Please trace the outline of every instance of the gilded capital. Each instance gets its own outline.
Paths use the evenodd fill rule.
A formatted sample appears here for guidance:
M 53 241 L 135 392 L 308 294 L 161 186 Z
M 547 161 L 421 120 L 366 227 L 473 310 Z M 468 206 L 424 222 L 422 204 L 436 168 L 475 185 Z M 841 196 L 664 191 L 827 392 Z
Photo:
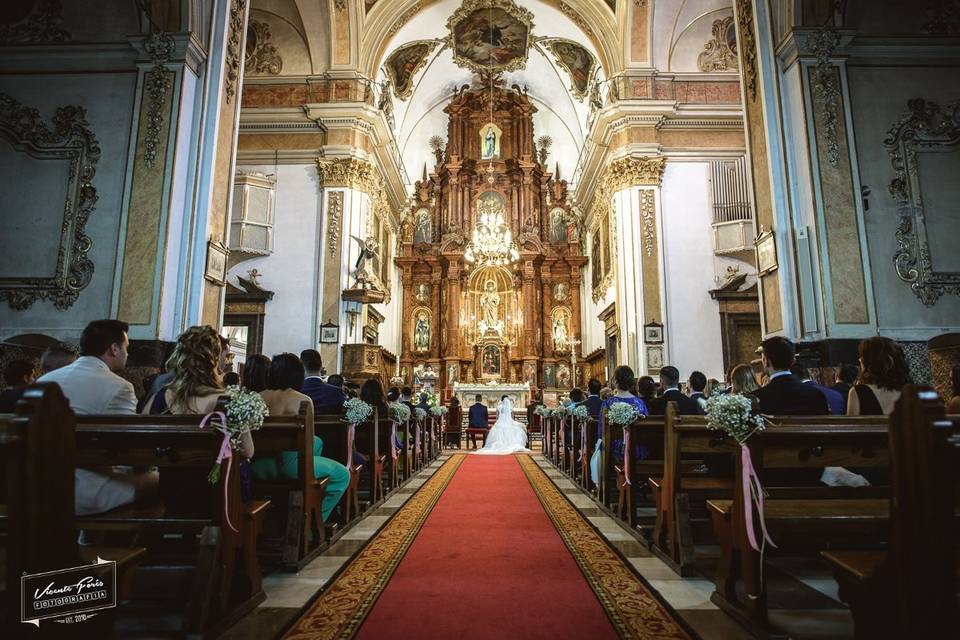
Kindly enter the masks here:
M 606 196 L 610 196 L 620 190 L 635 186 L 661 186 L 666 160 L 663 156 L 642 156 L 622 158 L 608 165 L 600 181 L 598 192 Z
M 356 158 L 340 158 L 334 159 L 318 158 L 317 163 L 319 178 L 324 187 L 345 187 L 359 190 L 373 197 L 377 196 L 383 189 L 383 180 L 374 166 L 369 162 Z

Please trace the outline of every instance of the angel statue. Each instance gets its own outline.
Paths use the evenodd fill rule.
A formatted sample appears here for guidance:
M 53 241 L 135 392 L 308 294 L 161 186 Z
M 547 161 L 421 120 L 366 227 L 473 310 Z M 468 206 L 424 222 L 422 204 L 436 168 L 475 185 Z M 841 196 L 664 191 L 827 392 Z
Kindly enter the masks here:
M 360 289 L 368 289 L 381 290 L 380 281 L 373 262 L 377 261 L 379 245 L 372 237 L 364 240 L 355 236 L 351 235 L 352 239 L 356 240 L 360 247 L 360 251 L 352 274 L 355 280 L 353 288 Z

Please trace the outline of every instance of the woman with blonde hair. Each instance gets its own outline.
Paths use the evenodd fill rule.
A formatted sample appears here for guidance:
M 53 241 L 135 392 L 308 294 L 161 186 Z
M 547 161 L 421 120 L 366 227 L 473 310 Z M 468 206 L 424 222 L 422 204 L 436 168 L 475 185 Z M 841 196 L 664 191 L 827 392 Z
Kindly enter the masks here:
M 174 350 L 166 365 L 173 378 L 162 389 L 149 398 L 142 414 L 205 415 L 214 411 L 218 400 L 224 391 L 220 363 L 222 344 L 220 337 L 214 329 L 208 326 L 195 326 L 188 329 L 178 337 Z M 252 436 L 248 432 L 242 436 L 239 454 L 246 459 L 253 458 L 254 448 Z
M 748 364 L 741 364 L 734 367 L 730 375 L 731 393 L 743 395 L 748 395 L 752 394 L 760 388 L 755 376 L 754 371 L 752 366 Z

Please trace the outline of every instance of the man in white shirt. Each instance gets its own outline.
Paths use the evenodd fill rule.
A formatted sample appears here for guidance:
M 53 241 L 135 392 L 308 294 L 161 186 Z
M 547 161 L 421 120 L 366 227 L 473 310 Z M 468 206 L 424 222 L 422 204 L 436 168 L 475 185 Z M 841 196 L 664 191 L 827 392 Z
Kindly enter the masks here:
M 43 375 L 37 382 L 53 382 L 59 385 L 76 414 L 135 414 L 137 401 L 133 385 L 114 372 L 124 369 L 129 344 L 127 323 L 110 319 L 91 322 L 83 331 L 80 342 L 81 357 L 72 363 Z M 138 495 L 153 488 L 157 482 L 157 472 L 131 473 L 126 467 L 96 471 L 77 469 L 75 480 L 75 507 L 77 515 L 86 515 L 103 512 L 135 501 Z

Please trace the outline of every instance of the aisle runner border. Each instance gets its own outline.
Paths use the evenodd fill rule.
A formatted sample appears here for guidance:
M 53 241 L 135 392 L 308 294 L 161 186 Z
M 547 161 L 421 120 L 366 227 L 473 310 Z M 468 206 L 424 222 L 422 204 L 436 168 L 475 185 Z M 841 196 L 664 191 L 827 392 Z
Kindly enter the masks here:
M 389 581 L 441 496 L 465 459 L 467 454 L 453 454 L 406 502 L 387 523 L 307 608 L 294 625 L 283 637 L 288 640 L 347 640 L 355 635 Z
M 625 640 L 690 640 L 695 637 L 675 615 L 650 592 L 650 588 L 627 567 L 621 558 L 562 493 L 529 455 L 518 455 L 517 459 L 537 497 L 598 599 L 619 636 Z

